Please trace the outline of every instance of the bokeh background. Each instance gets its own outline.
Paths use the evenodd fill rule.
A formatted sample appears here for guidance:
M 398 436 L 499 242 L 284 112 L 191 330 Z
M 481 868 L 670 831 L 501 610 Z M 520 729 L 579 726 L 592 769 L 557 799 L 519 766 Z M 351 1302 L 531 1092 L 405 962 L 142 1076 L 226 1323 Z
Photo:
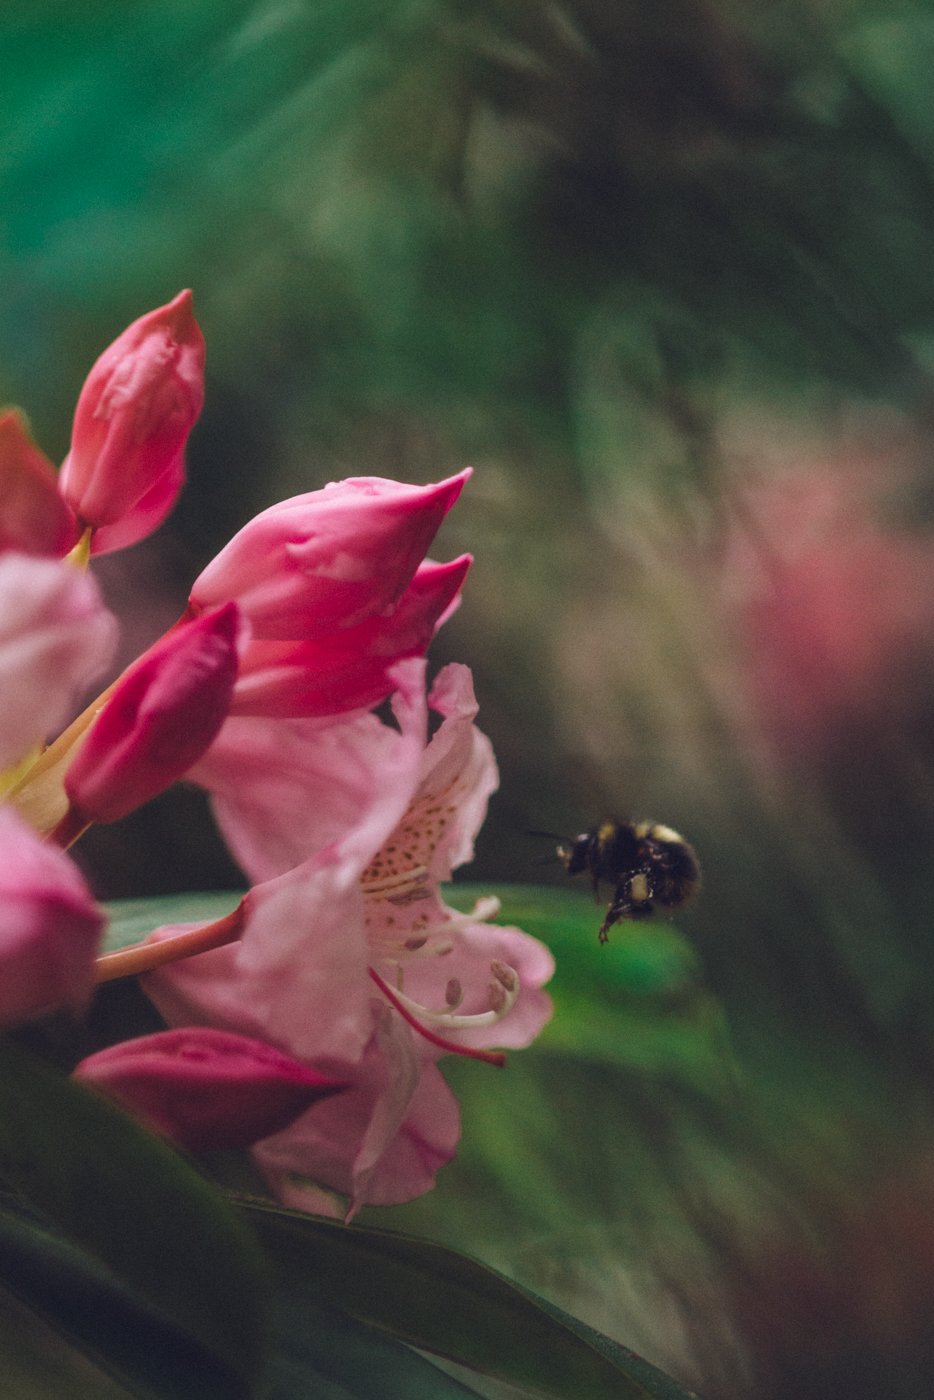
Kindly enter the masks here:
M 573 836 L 605 812 L 659 818 L 690 835 L 706 869 L 703 899 L 673 926 L 623 928 L 600 950 L 592 903 L 525 905 L 559 948 L 558 1017 L 542 1044 L 493 1083 L 472 1065 L 450 1070 L 465 1103 L 465 1153 L 426 1202 L 377 1218 L 466 1246 L 646 1353 L 710 1397 L 920 1397 L 934 1393 L 934 103 L 934 6 L 921 0 L 165 0 L 11 3 L 0 14 L 0 398 L 21 404 L 48 455 L 64 456 L 77 389 L 98 352 L 135 316 L 191 285 L 208 344 L 208 405 L 189 449 L 190 484 L 174 517 L 150 542 L 99 564 L 131 657 L 179 614 L 191 577 L 264 504 L 352 472 L 431 481 L 471 462 L 477 473 L 436 549 L 477 555 L 464 606 L 439 639 L 434 658 L 469 661 L 503 777 L 471 878 L 551 886 L 564 878 L 536 828 Z M 88 840 L 81 856 L 102 898 L 232 886 L 238 880 L 197 793 L 181 791 Z

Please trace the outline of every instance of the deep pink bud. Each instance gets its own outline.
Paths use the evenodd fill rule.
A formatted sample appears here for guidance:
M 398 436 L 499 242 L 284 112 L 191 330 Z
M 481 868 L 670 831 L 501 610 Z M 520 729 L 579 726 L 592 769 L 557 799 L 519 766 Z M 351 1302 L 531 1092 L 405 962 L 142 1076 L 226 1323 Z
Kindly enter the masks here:
M 282 1130 L 315 1102 L 341 1090 L 345 1084 L 315 1071 L 269 1045 L 234 1033 L 192 1026 L 163 1032 L 113 1045 L 83 1060 L 74 1071 L 76 1078 L 91 1084 L 185 1149 L 193 1152 L 242 1148 Z
M 254 638 L 264 640 L 317 640 L 334 630 L 353 627 L 395 605 L 409 585 L 447 511 L 452 507 L 470 474 L 468 470 L 440 483 L 422 487 L 379 478 L 352 478 L 279 503 L 252 519 L 204 570 L 191 589 L 190 606 L 194 613 L 234 598 L 249 621 Z
M 0 550 L 16 550 L 25 553 L 61 557 L 69 551 L 77 538 L 77 521 L 59 493 L 55 471 L 51 463 L 32 441 L 18 412 L 11 409 L 0 414 Z
M 230 713 L 294 718 L 343 713 L 356 708 L 371 708 L 386 699 L 396 684 L 388 673 L 395 663 L 409 656 L 423 655 L 435 632 L 457 604 L 462 584 L 472 561 L 468 554 L 448 563 L 424 562 L 396 606 L 387 614 L 369 618 L 357 627 L 336 631 L 321 641 L 276 642 L 270 641 L 247 642 L 241 653 L 240 670 Z
M 77 751 L 65 777 L 65 787 L 71 806 L 71 825 L 118 820 L 180 779 L 213 740 L 227 715 L 237 671 L 238 608 L 232 603 L 172 630 L 128 669 L 109 696 Z
M 0 1025 L 11 1026 L 60 1006 L 79 1012 L 89 999 L 94 981 L 94 961 L 104 920 L 76 866 L 60 849 L 43 841 L 8 807 L 0 807 Z
M 169 512 L 184 481 L 183 456 L 186 440 L 203 404 L 204 340 L 193 313 L 191 292 L 183 291 L 170 303 L 134 321 L 98 359 L 84 384 L 76 408 L 70 451 L 62 467 L 59 488 L 82 525 L 94 527 L 93 551 L 97 553 L 130 545 L 151 532 Z

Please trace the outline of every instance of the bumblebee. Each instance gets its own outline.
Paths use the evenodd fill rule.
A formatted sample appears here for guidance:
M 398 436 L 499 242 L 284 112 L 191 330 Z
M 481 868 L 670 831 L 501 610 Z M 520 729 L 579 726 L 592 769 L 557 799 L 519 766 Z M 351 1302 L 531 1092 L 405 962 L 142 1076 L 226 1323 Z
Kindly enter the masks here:
M 621 920 L 652 917 L 657 908 L 667 910 L 679 908 L 693 898 L 700 886 L 700 869 L 694 849 L 671 827 L 650 822 L 622 822 L 614 818 L 606 818 L 571 842 L 558 844 L 557 853 L 570 877 L 587 871 L 591 877 L 596 895 L 602 881 L 614 885 L 613 896 L 599 932 L 600 943 L 608 941 L 608 929 Z

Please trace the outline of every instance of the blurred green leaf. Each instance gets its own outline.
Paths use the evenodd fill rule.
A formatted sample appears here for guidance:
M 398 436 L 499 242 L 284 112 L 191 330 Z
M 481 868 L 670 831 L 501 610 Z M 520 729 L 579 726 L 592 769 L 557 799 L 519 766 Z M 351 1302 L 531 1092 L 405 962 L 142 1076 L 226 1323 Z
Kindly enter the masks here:
M 140 942 L 157 927 L 173 924 L 208 922 L 218 919 L 235 908 L 242 896 L 242 892 L 206 892 L 113 901 L 105 906 L 109 920 L 103 945 L 105 951 L 111 951 Z
M 435 1365 L 385 1334 L 333 1307 L 325 1306 L 311 1296 L 294 1269 L 284 1273 L 284 1286 L 277 1301 L 277 1328 L 273 1358 L 271 1400 L 347 1400 L 463 1400 L 478 1393 L 440 1371 Z M 310 1242 L 308 1269 L 313 1269 L 314 1249 Z
M 155 1400 L 229 1400 L 245 1392 L 185 1336 L 156 1319 L 140 1300 L 91 1256 L 27 1217 L 0 1209 L 0 1350 L 6 1394 L 100 1400 L 128 1397 Z M 337 1311 L 284 1291 L 276 1301 L 274 1347 L 266 1394 L 286 1400 L 337 1395 L 346 1400 L 462 1400 L 472 1392 L 399 1343 Z
M 281 1276 L 295 1289 L 416 1346 L 488 1376 L 499 1378 L 531 1394 L 577 1400 L 684 1400 L 688 1393 L 644 1360 L 473 1260 L 440 1246 L 397 1234 L 335 1224 L 258 1201 L 243 1200 L 239 1203 L 273 1256 Z
M 670 924 L 654 921 L 622 923 L 612 929 L 608 944 L 600 944 L 596 936 L 603 910 L 590 896 L 575 889 L 500 885 L 492 887 L 503 903 L 496 921 L 515 925 L 546 943 L 556 955 L 557 971 L 550 988 L 556 1012 L 536 1044 L 541 1049 L 566 1052 L 643 1071 L 674 1073 L 689 1081 L 712 1087 L 732 1078 L 734 1070 L 725 1020 L 718 1004 L 704 986 L 699 958 L 688 940 Z M 456 908 L 468 910 L 477 896 L 489 887 L 454 883 L 444 894 Z
M 99 1364 L 83 1355 L 56 1328 L 39 1317 L 0 1285 L 0 1352 L 4 1393 L 19 1400 L 122 1400 L 131 1393 Z
M 33 1219 L 7 1208 L 0 1211 L 0 1289 L 5 1297 L 0 1309 L 0 1341 L 5 1386 L 10 1386 L 10 1354 L 22 1349 L 21 1337 L 33 1341 L 38 1355 L 24 1359 L 24 1382 L 6 1391 L 17 1396 L 32 1394 L 25 1375 L 33 1376 L 42 1396 L 137 1396 L 155 1400 L 188 1400 L 194 1393 L 206 1400 L 231 1400 L 249 1393 L 244 1384 L 184 1332 L 165 1323 L 143 1301 L 138 1290 L 129 1289 L 95 1257 Z M 4 1329 L 3 1323 L 11 1323 L 11 1335 Z
M 84 1250 L 164 1326 L 174 1328 L 205 1354 L 229 1396 L 248 1395 L 258 1375 L 264 1339 L 265 1275 L 256 1242 L 209 1184 L 161 1140 L 144 1131 L 102 1098 L 61 1076 L 9 1041 L 0 1045 L 0 1181 L 16 1202 Z

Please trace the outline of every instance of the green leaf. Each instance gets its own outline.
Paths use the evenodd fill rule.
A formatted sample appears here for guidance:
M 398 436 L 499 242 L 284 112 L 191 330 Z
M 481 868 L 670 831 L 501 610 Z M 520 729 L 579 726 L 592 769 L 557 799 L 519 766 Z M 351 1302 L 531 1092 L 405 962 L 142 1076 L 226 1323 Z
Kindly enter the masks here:
M 241 1200 L 240 1206 L 254 1224 L 289 1286 L 423 1350 L 511 1384 L 532 1395 L 587 1400 L 682 1400 L 689 1394 L 647 1362 L 472 1259 L 441 1246 L 393 1233 L 340 1225 L 257 1201 Z
M 114 901 L 104 905 L 109 920 L 104 943 L 104 951 L 111 951 L 140 942 L 155 929 L 164 925 L 211 922 L 232 911 L 243 896 L 241 891 L 190 893 Z
M 278 1324 L 272 1370 L 271 1400 L 392 1400 L 464 1400 L 478 1393 L 452 1378 L 409 1348 L 347 1314 L 321 1305 L 303 1289 L 294 1269 L 286 1276 L 277 1309 Z
M 700 961 L 692 944 L 672 925 L 663 921 L 630 922 L 613 926 L 608 944 L 600 944 L 597 937 L 601 911 L 589 895 L 576 889 L 506 885 L 493 888 L 503 904 L 496 922 L 516 925 L 546 943 L 555 954 L 558 969 L 549 988 L 556 1012 L 536 1043 L 536 1049 L 557 1051 L 611 1063 L 642 1073 L 672 1074 L 703 1089 L 719 1089 L 736 1075 L 723 1011 L 704 986 Z M 445 890 L 445 899 L 457 909 L 467 910 L 485 887 L 456 883 Z
M 6 1385 L 12 1356 L 22 1355 L 23 1382 L 7 1393 L 28 1396 L 34 1383 L 42 1396 L 138 1396 L 153 1400 L 186 1400 L 196 1392 L 200 1400 L 227 1400 L 244 1392 L 225 1368 L 181 1331 L 167 1325 L 96 1258 L 33 1219 L 7 1208 L 0 1210 L 0 1348 Z M 10 1318 L 17 1319 L 11 1331 L 2 1326 Z
M 180 1156 L 97 1095 L 68 1080 L 13 1043 L 0 1043 L 0 1182 L 20 1204 L 85 1251 L 141 1301 L 155 1319 L 176 1330 L 209 1355 L 227 1376 L 229 1396 L 250 1394 L 262 1359 L 265 1289 L 264 1267 L 255 1240 L 218 1194 Z M 0 1256 L 0 1277 L 7 1266 Z
M 0 1285 L 0 1348 L 4 1393 L 19 1400 L 120 1400 L 126 1400 L 128 1393 L 124 1386 L 109 1376 L 101 1366 L 78 1351 L 52 1326 L 38 1316 Z

